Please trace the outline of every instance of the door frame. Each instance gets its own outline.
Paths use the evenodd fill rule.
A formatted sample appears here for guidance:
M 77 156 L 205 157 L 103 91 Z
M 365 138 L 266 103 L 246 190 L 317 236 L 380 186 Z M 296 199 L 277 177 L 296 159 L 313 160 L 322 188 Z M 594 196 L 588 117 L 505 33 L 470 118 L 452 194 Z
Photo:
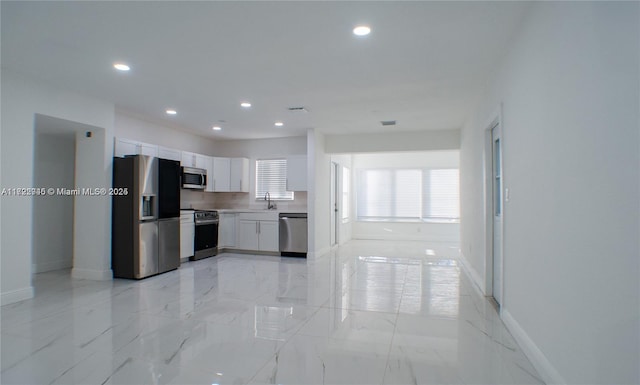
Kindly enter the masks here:
M 502 219 L 500 229 L 501 233 L 500 244 L 502 251 L 501 265 L 499 270 L 501 275 L 499 284 L 501 301 L 499 308 L 500 315 L 505 304 L 504 275 L 504 262 L 505 258 L 504 247 L 504 238 L 506 198 L 504 192 L 505 188 L 504 155 L 504 136 L 503 113 L 503 107 L 501 103 L 493 114 L 488 122 L 484 127 L 484 149 L 483 153 L 484 175 L 484 195 L 485 205 L 484 209 L 485 221 L 485 295 L 489 297 L 494 297 L 493 286 L 493 275 L 494 243 L 493 180 L 493 140 L 492 131 L 498 124 L 500 128 L 501 162 L 501 175 L 503 194 L 501 195 L 502 203 Z

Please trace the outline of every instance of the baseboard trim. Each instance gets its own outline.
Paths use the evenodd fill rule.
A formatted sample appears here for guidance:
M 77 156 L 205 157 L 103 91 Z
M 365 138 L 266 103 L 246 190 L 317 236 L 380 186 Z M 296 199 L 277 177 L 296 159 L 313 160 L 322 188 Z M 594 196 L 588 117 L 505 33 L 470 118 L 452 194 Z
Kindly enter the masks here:
M 352 235 L 351 239 L 356 240 L 377 240 L 400 241 L 409 241 L 428 242 L 451 243 L 458 243 L 460 242 L 459 238 L 453 238 L 449 239 L 445 238 L 430 239 L 425 237 L 407 236 L 396 235 L 392 236 L 376 235 L 356 234 Z
M 0 295 L 0 305 L 7 305 L 15 303 L 35 297 L 34 296 L 34 289 L 32 285 L 28 287 L 16 290 L 5 292 Z
M 483 280 L 480 275 L 472 266 L 466 258 L 461 251 L 458 260 L 460 262 L 461 266 L 467 273 L 470 277 L 474 285 L 473 285 L 477 292 L 482 296 L 486 296 L 486 288 Z
M 537 346 L 520 325 L 513 317 L 507 309 L 502 309 L 502 320 L 534 367 L 540 375 L 546 384 L 566 384 L 566 382 L 560 374 L 550 362 L 541 350 Z
M 82 279 L 102 281 L 113 280 L 113 272 L 111 269 L 105 270 L 81 269 L 79 268 L 73 268 L 71 274 L 73 278 L 78 279 Z
M 58 260 L 54 261 L 37 263 L 32 264 L 32 272 L 36 274 L 39 273 L 64 269 L 68 269 L 72 267 L 72 260 Z
M 331 249 L 331 247 L 329 246 L 313 252 L 309 252 L 307 257 L 309 258 L 307 259 L 315 259 L 320 257 L 328 253 Z

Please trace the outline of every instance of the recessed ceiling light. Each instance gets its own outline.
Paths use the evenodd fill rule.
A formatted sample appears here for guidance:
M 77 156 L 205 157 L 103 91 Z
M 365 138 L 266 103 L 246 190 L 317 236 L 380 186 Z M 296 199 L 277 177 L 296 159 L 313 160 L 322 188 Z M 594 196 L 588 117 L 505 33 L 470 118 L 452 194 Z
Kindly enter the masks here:
M 166 112 L 168 115 L 176 115 L 177 113 L 177 111 L 173 109 L 167 109 Z
M 219 126 L 214 126 L 213 125 L 212 130 L 217 131 L 219 131 L 223 129 Z
M 251 107 L 251 103 L 247 102 L 242 102 L 240 105 L 242 106 L 240 107 L 247 108 Z
M 131 68 L 127 65 L 123 63 L 116 63 L 112 66 L 116 69 L 120 71 L 129 71 L 130 69 Z
M 371 31 L 371 28 L 365 25 L 359 25 L 361 26 L 357 26 L 353 29 L 353 33 L 358 36 L 364 36 L 368 35 Z
M 277 123 L 276 121 L 274 125 L 278 127 L 281 127 L 285 124 L 282 122 L 278 121 Z

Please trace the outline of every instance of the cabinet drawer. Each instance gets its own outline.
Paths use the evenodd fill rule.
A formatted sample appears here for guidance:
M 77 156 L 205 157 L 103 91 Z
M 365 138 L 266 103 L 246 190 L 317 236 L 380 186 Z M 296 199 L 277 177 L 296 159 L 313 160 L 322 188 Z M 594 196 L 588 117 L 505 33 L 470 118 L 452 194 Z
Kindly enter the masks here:
M 239 213 L 239 219 L 242 220 L 265 221 L 277 221 L 278 219 L 278 213 L 276 212 L 257 212 L 255 213 Z

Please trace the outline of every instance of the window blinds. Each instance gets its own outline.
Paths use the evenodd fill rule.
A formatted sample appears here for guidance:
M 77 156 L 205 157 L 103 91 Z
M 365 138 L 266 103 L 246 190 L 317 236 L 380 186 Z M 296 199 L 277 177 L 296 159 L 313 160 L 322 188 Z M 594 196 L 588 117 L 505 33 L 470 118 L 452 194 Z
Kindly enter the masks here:
M 294 193 L 290 191 L 286 191 L 286 185 L 287 163 L 286 159 L 268 159 L 264 160 L 256 160 L 256 200 L 263 200 L 268 191 L 272 200 L 294 200 Z
M 459 218 L 459 178 L 458 169 L 358 169 L 356 194 L 357 204 L 357 216 L 359 220 L 428 220 L 432 219 L 441 220 L 455 220 Z

